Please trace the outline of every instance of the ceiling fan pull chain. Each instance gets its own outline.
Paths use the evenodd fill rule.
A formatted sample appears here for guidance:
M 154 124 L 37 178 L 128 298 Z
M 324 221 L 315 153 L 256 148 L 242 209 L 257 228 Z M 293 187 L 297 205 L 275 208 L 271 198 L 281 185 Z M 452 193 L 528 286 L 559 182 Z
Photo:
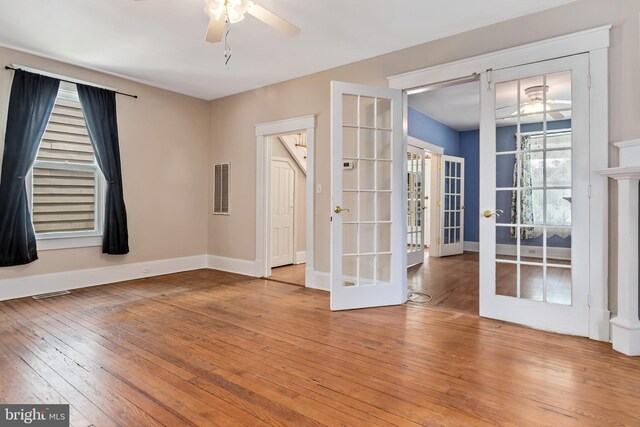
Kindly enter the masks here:
M 231 24 L 227 14 L 225 25 L 224 45 L 225 47 L 224 53 L 225 61 L 225 65 L 228 69 L 229 67 L 229 62 L 232 56 L 232 51 L 228 42 L 228 38 L 231 27 Z

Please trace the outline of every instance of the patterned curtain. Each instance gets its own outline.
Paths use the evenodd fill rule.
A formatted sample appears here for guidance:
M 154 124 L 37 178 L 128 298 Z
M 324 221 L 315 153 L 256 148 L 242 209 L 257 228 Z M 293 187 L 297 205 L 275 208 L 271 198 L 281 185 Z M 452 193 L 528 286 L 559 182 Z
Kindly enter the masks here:
M 511 224 L 534 224 L 533 191 L 529 188 L 532 186 L 532 167 L 530 149 L 530 135 L 520 135 L 518 150 L 521 160 L 519 166 L 517 155 L 514 163 L 513 178 L 513 187 L 528 188 L 521 191 L 520 210 L 521 221 L 517 222 L 518 214 L 518 208 L 517 191 L 512 191 L 511 220 Z M 520 239 L 525 240 L 532 239 L 541 235 L 541 233 L 536 231 L 533 227 L 520 227 Z M 517 239 L 517 227 L 510 227 L 510 238 Z

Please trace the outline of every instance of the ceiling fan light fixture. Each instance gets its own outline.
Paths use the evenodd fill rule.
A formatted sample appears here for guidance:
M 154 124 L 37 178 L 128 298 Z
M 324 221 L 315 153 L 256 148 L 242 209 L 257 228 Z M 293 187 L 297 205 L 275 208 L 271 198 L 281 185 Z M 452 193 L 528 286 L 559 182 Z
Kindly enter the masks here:
M 223 17 L 226 17 L 230 23 L 236 23 L 242 21 L 251 4 L 249 0 L 206 0 L 205 12 L 214 19 L 219 20 Z

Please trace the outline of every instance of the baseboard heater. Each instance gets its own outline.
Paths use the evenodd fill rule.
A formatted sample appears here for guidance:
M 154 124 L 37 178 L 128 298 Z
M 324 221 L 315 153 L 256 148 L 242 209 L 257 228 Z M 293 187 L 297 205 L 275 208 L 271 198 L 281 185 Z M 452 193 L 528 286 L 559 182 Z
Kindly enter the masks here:
M 62 290 L 64 291 L 59 291 L 41 294 L 32 296 L 33 299 L 36 300 L 50 298 L 65 295 L 72 293 L 71 292 L 67 290 Z

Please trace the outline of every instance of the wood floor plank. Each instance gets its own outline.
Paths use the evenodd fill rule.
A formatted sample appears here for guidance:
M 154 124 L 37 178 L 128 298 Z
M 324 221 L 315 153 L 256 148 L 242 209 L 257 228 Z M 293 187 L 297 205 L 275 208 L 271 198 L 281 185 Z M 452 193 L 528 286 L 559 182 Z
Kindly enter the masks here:
M 0 302 L 0 401 L 70 402 L 73 425 L 224 425 L 339 426 L 450 425 L 637 425 L 640 418 L 640 361 L 613 352 L 608 344 L 542 332 L 445 308 L 418 304 L 330 313 L 327 293 L 228 273 L 201 270 L 72 291 L 72 295 L 37 301 L 28 299 Z

